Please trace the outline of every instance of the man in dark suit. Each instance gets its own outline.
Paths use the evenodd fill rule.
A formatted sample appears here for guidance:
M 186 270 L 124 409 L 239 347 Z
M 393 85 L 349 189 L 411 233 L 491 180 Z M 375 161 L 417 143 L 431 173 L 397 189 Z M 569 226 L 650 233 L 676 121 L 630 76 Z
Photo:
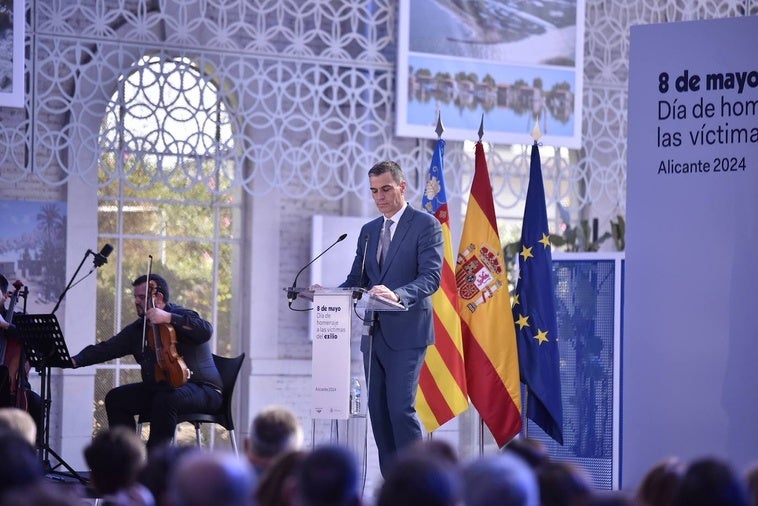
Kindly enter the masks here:
M 395 452 L 422 438 L 421 429 L 414 406 L 419 377 L 427 346 L 434 343 L 432 295 L 439 287 L 443 262 L 443 237 L 440 223 L 433 215 L 411 208 L 405 201 L 406 182 L 400 166 L 394 161 L 382 161 L 373 166 L 368 173 L 372 195 L 376 206 L 383 216 L 369 222 L 362 227 L 352 268 L 342 287 L 368 287 L 370 293 L 404 305 L 408 311 L 379 311 L 375 313 L 371 336 L 364 336 L 361 343 L 369 393 L 368 407 L 378 452 L 381 472 L 385 476 Z M 382 238 L 385 233 L 386 243 Z

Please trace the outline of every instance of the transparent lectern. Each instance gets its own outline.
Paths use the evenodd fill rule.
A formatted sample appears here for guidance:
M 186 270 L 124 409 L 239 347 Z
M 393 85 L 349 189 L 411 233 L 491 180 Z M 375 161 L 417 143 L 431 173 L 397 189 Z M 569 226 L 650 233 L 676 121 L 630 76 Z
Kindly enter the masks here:
M 367 456 L 367 420 L 366 413 L 368 384 L 362 388 L 362 403 L 358 412 L 351 412 L 350 392 L 352 359 L 351 354 L 351 342 L 353 321 L 362 321 L 362 334 L 370 332 L 375 313 L 379 311 L 407 311 L 406 307 L 396 302 L 376 296 L 361 288 L 290 288 L 286 289 L 290 302 L 299 297 L 312 302 L 311 332 L 312 348 L 312 383 L 311 398 L 312 444 L 316 441 L 316 420 L 330 420 L 329 443 L 344 444 L 353 449 L 362 463 L 362 477 L 365 485 Z M 365 374 L 357 374 L 362 384 Z M 345 432 L 339 431 L 342 425 Z
M 311 334 L 312 346 L 312 374 L 311 415 L 313 419 L 345 420 L 351 416 L 350 409 L 351 351 L 350 344 L 352 333 L 353 314 L 362 320 L 365 328 L 371 325 L 374 313 L 380 311 L 407 311 L 406 307 L 396 302 L 376 296 L 361 288 L 330 288 L 323 287 L 313 290 L 306 288 L 286 288 L 290 300 L 300 297 L 312 302 Z

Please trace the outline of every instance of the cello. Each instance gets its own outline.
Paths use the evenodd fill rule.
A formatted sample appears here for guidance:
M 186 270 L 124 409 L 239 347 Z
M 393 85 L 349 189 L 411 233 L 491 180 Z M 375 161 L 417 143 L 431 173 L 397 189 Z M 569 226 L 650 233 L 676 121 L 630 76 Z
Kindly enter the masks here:
M 0 406 L 13 406 L 28 412 L 27 376 L 28 369 L 22 341 L 16 337 L 11 335 L 0 336 Z M 12 284 L 15 290 L 11 296 L 5 319 L 8 324 L 12 324 L 15 309 L 18 299 L 22 294 L 22 286 L 27 290 L 19 279 Z
M 143 343 L 146 336 L 149 347 L 153 349 L 156 355 L 155 374 L 156 382 L 166 382 L 174 388 L 180 387 L 187 383 L 191 375 L 191 371 L 187 366 L 182 356 L 180 356 L 176 348 L 177 341 L 175 329 L 171 324 L 157 324 L 149 323 L 146 315 L 143 322 Z M 152 261 L 152 256 L 149 256 L 145 303 L 145 316 L 149 308 L 155 308 L 155 295 L 157 291 L 157 284 L 150 277 Z

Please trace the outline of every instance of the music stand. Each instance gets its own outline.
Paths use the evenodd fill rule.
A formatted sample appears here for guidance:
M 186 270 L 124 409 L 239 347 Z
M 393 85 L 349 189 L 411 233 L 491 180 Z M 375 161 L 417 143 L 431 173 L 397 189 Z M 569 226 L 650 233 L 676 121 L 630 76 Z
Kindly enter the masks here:
M 81 476 L 55 452 L 49 447 L 49 426 L 51 399 L 51 384 L 50 371 L 51 367 L 70 368 L 72 363 L 59 323 L 55 314 L 19 314 L 14 316 L 14 325 L 18 328 L 19 337 L 23 340 L 26 356 L 31 366 L 34 366 L 41 376 L 40 396 L 42 400 L 42 439 L 40 451 L 40 457 L 46 470 L 53 471 L 59 466 L 64 466 L 72 476 L 79 480 L 83 484 L 87 485 L 87 480 Z M 50 466 L 49 454 L 53 456 L 59 463 L 55 466 Z

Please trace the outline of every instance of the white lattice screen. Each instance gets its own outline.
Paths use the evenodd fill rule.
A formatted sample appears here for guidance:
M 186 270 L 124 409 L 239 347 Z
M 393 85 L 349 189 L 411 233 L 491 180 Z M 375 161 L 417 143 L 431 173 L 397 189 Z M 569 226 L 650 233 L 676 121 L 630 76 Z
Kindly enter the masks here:
M 31 176 L 48 185 L 58 185 L 94 170 L 94 166 L 71 165 L 69 158 L 97 160 L 97 156 L 71 156 L 69 152 L 98 150 L 96 139 L 81 137 L 80 118 L 101 117 L 119 76 L 135 63 L 133 54 L 179 56 L 195 60 L 209 79 L 220 85 L 229 106 L 236 150 L 232 155 L 236 172 L 229 175 L 232 183 L 255 195 L 278 189 L 286 194 L 338 199 L 361 188 L 364 168 L 377 158 L 396 158 L 407 167 L 425 167 L 430 157 L 430 143 L 396 139 L 393 135 L 394 62 L 396 38 L 396 4 L 390 0 L 324 2 L 313 0 L 246 1 L 242 0 L 120 0 L 27 0 L 28 89 L 25 111 L 0 110 L 0 167 L 5 183 L 22 181 Z M 554 186 L 549 201 L 561 201 L 605 222 L 624 212 L 625 188 L 626 81 L 628 69 L 628 27 L 632 24 L 755 14 L 758 8 L 751 0 L 692 0 L 671 2 L 588 0 L 586 12 L 584 149 L 571 154 L 568 165 L 558 156 L 542 161 L 546 180 L 569 180 L 571 184 Z M 500 157 L 495 149 L 489 157 L 490 171 L 509 180 L 500 187 L 524 196 L 526 157 Z M 471 153 L 460 143 L 449 143 L 447 153 L 449 180 L 460 183 L 472 169 Z M 451 196 L 468 189 L 449 182 Z M 88 82 L 93 74 L 88 68 L 96 68 L 97 82 Z M 498 202 L 507 209 L 514 202 Z M 471 125 L 473 138 L 478 125 Z
M 393 136 L 397 12 L 394 0 L 26 0 L 26 97 L 24 109 L 0 108 L 0 197 L 53 199 L 75 178 L 88 184 L 109 185 L 114 178 L 127 178 L 123 171 L 105 171 L 97 178 L 101 152 L 98 130 L 122 76 L 127 75 L 146 57 L 189 62 L 218 88 L 230 134 L 210 140 L 199 138 L 176 158 L 176 167 L 187 174 L 187 183 L 203 185 L 211 192 L 245 192 L 256 197 L 278 192 L 289 199 L 316 199 L 334 203 L 348 196 L 363 197 L 366 171 L 377 159 L 396 158 L 410 173 L 410 200 L 417 201 L 431 157 L 432 142 Z M 626 141 L 629 26 L 639 24 L 758 14 L 756 0 L 587 0 L 585 26 L 583 148 L 575 151 L 543 149 L 542 165 L 549 204 L 559 202 L 570 209 L 573 218 L 598 218 L 602 230 L 626 208 Z M 527 146 L 490 146 L 488 164 L 495 183 L 496 203 L 503 214 L 517 217 L 525 197 L 528 171 Z M 473 151 L 467 144 L 449 141 L 446 151 L 446 185 L 449 199 L 465 196 L 473 169 Z M 108 148 L 132 156 L 150 153 L 151 145 L 115 143 Z M 176 172 L 170 170 L 153 175 L 164 183 Z M 471 125 L 473 140 L 479 125 Z

